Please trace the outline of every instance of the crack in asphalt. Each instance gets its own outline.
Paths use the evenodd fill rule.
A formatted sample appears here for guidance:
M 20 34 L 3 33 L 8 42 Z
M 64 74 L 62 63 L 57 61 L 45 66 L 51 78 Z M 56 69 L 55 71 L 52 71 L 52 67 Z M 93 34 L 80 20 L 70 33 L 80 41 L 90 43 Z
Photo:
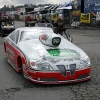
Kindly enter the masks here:
M 16 88 L 12 88 L 6 89 L 8 93 L 9 92 L 16 92 L 21 90 L 22 89 L 18 87 Z

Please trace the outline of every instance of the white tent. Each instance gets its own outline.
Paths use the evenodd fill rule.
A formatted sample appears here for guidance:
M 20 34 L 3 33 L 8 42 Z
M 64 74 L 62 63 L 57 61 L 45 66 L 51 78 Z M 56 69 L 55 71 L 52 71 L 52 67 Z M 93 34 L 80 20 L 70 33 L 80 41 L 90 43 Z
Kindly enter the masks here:
M 72 6 L 67 6 L 69 7 L 65 7 L 57 8 L 58 9 L 72 9 Z
M 66 5 L 66 3 L 59 6 L 57 9 L 72 9 L 72 2 L 68 3 Z

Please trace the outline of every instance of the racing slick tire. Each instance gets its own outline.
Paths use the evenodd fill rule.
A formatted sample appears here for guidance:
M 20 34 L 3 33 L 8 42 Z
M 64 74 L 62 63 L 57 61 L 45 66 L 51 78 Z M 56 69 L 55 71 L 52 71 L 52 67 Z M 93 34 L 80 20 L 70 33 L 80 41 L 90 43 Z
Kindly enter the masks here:
M 6 36 L 4 35 L 4 31 L 1 31 L 1 37 L 2 37 Z

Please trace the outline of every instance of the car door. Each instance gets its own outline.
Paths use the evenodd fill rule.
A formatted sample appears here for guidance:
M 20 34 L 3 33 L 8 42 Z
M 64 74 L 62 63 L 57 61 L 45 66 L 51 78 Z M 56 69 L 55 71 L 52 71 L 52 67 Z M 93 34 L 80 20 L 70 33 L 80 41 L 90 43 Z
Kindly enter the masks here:
M 6 44 L 6 50 L 8 51 L 6 51 L 8 58 L 10 62 L 13 66 L 14 67 L 18 66 L 17 65 L 17 58 L 18 54 L 17 56 L 18 49 L 16 44 L 17 44 L 19 36 L 19 31 L 17 30 L 13 31 L 15 32 L 11 32 L 13 33 L 9 35 L 9 39 L 7 43 Z

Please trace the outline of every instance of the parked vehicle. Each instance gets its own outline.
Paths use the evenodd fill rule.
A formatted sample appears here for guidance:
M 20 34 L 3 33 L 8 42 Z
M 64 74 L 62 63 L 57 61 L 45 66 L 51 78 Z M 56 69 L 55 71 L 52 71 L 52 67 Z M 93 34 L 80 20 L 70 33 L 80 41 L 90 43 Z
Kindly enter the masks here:
M 2 37 L 9 34 L 13 31 L 15 30 L 15 25 L 13 21 L 9 21 L 5 22 L 2 22 L 1 25 L 1 35 Z
M 53 25 L 50 23 L 38 23 L 34 25 L 36 26 L 34 27 L 46 27 L 53 28 Z

